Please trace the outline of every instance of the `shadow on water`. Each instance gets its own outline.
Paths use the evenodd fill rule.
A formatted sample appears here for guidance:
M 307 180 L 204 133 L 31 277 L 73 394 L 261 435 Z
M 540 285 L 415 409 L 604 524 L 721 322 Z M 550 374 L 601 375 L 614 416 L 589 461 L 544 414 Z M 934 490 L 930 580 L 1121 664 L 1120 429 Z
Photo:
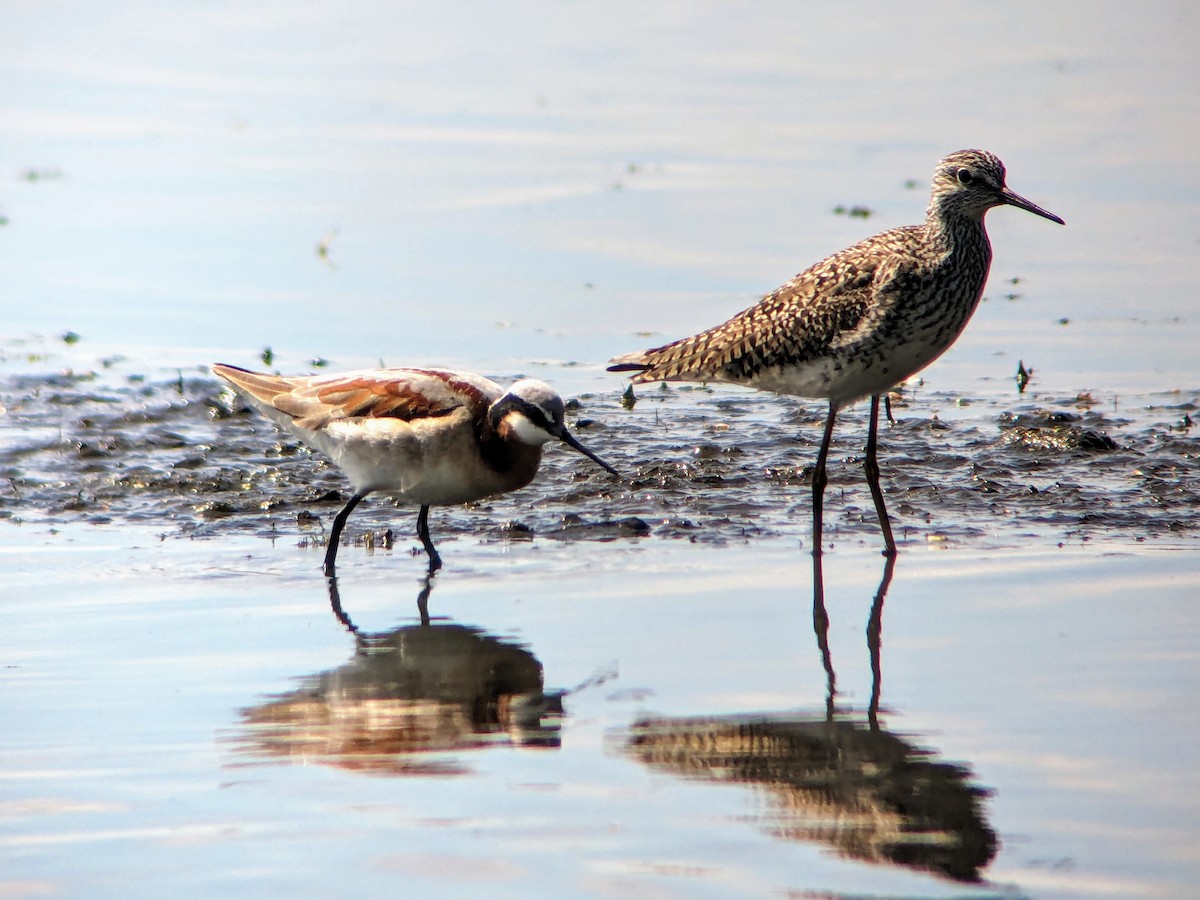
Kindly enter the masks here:
M 331 610 L 356 640 L 354 655 L 346 664 L 302 679 L 298 688 L 241 711 L 243 731 L 237 740 L 239 752 L 252 756 L 318 762 L 345 769 L 385 775 L 456 775 L 470 772 L 458 759 L 438 755 L 493 746 L 559 747 L 561 698 L 544 692 L 542 663 L 526 648 L 469 626 L 431 619 L 427 608 L 435 577 L 428 574 L 416 599 L 421 622 L 380 633 L 365 633 L 356 626 L 343 607 L 336 578 L 327 579 Z
M 881 653 L 883 605 L 894 573 L 895 557 L 888 558 L 874 597 L 866 634 L 872 673 L 871 700 L 865 715 L 837 706 L 836 678 L 828 638 L 829 618 L 824 605 L 824 580 L 820 554 L 814 554 L 813 622 L 818 647 L 828 681 L 825 709 L 783 714 L 738 714 L 718 717 L 646 718 L 633 724 L 625 746 L 629 755 L 652 768 L 691 778 L 747 785 L 764 793 L 772 808 L 762 827 L 780 838 L 826 844 L 848 858 L 935 872 L 963 882 L 979 882 L 981 872 L 997 853 L 997 838 L 985 819 L 982 803 L 988 791 L 970 783 L 971 773 L 966 767 L 936 759 L 934 753 L 881 726 L 879 716 L 882 675 Z

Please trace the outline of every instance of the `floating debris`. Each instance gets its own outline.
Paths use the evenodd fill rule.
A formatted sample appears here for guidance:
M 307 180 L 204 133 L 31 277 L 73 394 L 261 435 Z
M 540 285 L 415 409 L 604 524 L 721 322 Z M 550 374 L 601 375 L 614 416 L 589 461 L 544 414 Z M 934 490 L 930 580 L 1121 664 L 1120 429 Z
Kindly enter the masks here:
M 331 246 L 333 241 L 337 235 L 337 229 L 332 229 L 315 245 L 315 253 L 319 259 L 332 269 L 338 268 L 331 258 Z
M 1022 361 L 1019 362 L 1016 378 L 1019 393 L 1024 393 L 1026 387 L 1033 373 L 1033 368 L 1026 369 Z
M 868 207 L 859 205 L 848 207 L 839 205 L 833 208 L 834 215 L 846 215 L 850 217 L 866 219 L 870 217 L 874 212 Z
M 33 183 L 44 181 L 58 180 L 64 177 L 63 171 L 57 167 L 37 168 L 30 167 L 23 171 L 21 177 L 26 181 Z

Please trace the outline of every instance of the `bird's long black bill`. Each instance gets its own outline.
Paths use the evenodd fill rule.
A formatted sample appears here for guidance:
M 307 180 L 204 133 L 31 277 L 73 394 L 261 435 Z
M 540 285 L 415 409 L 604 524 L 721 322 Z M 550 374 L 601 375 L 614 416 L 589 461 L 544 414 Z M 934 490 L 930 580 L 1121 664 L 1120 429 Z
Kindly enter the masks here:
M 557 437 L 573 449 L 583 454 L 614 476 L 620 477 L 619 473 L 612 467 L 583 445 L 564 427 Z
M 1038 206 L 1005 187 L 1000 193 L 1006 203 L 1065 226 L 1065 221 L 1061 218 Z

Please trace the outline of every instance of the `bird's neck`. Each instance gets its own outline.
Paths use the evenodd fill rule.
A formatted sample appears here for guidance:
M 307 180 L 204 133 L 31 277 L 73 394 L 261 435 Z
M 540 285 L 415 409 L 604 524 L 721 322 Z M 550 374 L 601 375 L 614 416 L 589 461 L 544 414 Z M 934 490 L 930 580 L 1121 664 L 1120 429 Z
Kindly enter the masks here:
M 488 468 L 497 473 L 506 474 L 517 471 L 526 479 L 521 484 L 530 482 L 536 473 L 541 460 L 542 448 L 524 443 L 517 438 L 510 424 L 504 420 L 502 411 L 493 409 L 480 425 L 478 431 L 480 455 Z
M 930 205 L 927 215 L 926 226 L 931 240 L 946 247 L 947 251 L 952 254 L 967 253 L 978 253 L 990 261 L 991 253 L 990 243 L 984 223 L 985 210 L 980 211 L 959 209 L 949 204 L 942 204 L 935 201 Z

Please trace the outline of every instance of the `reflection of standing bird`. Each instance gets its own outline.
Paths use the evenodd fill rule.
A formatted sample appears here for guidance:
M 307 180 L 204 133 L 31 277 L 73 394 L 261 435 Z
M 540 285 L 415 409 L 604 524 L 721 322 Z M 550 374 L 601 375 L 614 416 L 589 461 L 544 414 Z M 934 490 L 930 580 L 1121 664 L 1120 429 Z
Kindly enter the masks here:
M 379 490 L 420 505 L 417 533 L 429 557 L 430 571 L 442 566 L 428 530 L 429 506 L 470 502 L 526 486 L 538 472 L 543 445 L 557 438 L 613 474 L 617 472 L 587 449 L 566 429 L 563 400 L 545 383 L 529 379 L 516 382 L 506 392 L 500 385 L 475 374 L 442 370 L 394 368 L 305 377 L 286 377 L 253 372 L 219 363 L 212 370 L 247 399 L 256 408 L 314 448 L 326 454 L 350 479 L 356 492 L 334 519 L 323 566 L 327 575 L 333 575 L 340 536 L 350 512 L 369 493 Z
M 610 371 L 632 371 L 634 382 L 673 381 L 729 382 L 785 394 L 829 400 L 829 409 L 813 479 L 814 553 L 820 553 L 823 490 L 826 484 L 826 461 L 837 411 L 862 398 L 871 397 L 870 423 L 864 466 L 889 556 L 896 550 L 882 494 L 876 457 L 879 399 L 881 394 L 931 363 L 953 344 L 980 301 L 990 266 L 991 251 L 983 216 L 992 207 L 1009 204 L 1064 225 L 1063 220 L 1007 189 L 1002 161 L 986 151 L 966 150 L 951 154 L 937 165 L 925 224 L 891 229 L 841 251 L 812 266 L 750 308 L 721 325 L 667 345 L 614 358 Z

